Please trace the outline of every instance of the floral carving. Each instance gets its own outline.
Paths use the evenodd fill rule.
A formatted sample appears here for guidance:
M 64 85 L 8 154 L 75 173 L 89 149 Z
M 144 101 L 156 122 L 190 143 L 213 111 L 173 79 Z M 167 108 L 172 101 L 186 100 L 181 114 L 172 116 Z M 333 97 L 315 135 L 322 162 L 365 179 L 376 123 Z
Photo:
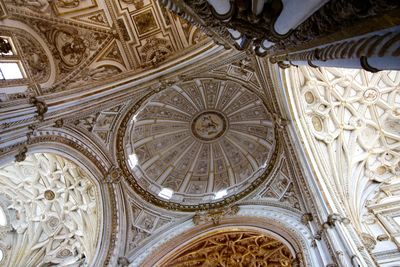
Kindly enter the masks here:
M 391 222 L 400 209 L 395 208 L 399 196 L 400 132 L 400 106 L 399 99 L 400 71 L 382 71 L 378 73 L 370 73 L 363 70 L 354 69 L 320 68 L 301 67 L 299 68 L 290 68 L 294 84 L 293 91 L 292 106 L 297 105 L 299 114 L 302 119 L 297 121 L 298 125 L 308 139 L 307 145 L 315 152 L 313 165 L 321 174 L 323 180 L 337 198 L 337 205 L 345 216 L 352 222 L 362 241 L 369 250 L 374 249 L 374 236 L 369 236 L 370 231 L 377 236 L 384 234 L 385 230 L 380 230 L 379 221 L 386 220 Z M 398 238 L 400 231 L 400 227 L 393 222 L 393 230 L 388 230 L 394 237 Z M 336 216 L 332 216 L 327 222 L 327 226 L 334 225 Z M 389 222 L 381 222 L 386 227 Z M 385 215 L 376 216 L 380 212 Z
M 164 39 L 153 37 L 148 39 L 146 43 L 142 48 L 141 50 L 142 64 L 143 67 L 152 66 L 156 66 L 158 65 L 166 59 L 173 51 L 173 49 L 168 41 Z
M 277 266 L 292 266 L 293 256 L 287 246 L 272 237 L 257 233 L 241 231 L 234 231 L 230 232 L 221 233 L 197 240 L 186 246 L 184 251 L 175 256 L 162 265 L 170 267 L 199 266 L 219 267 L 226 266 L 255 266 L 262 267 Z
M 29 71 L 33 79 L 38 82 L 43 82 L 47 80 L 50 74 L 49 64 L 49 60 L 46 54 L 39 43 L 27 34 L 17 36 L 17 39 L 23 52 L 23 55 L 29 66 Z
M 233 216 L 237 214 L 239 210 L 239 206 L 235 205 L 231 205 L 233 206 L 221 208 L 213 210 L 210 210 L 206 212 L 198 212 L 194 215 L 192 221 L 193 219 L 194 224 L 198 225 L 202 223 L 207 223 L 211 222 L 215 225 L 219 224 L 221 219 L 228 216 Z
M 24 7 L 28 8 L 34 11 L 41 13 L 49 13 L 50 11 L 50 2 L 53 0 L 10 0 L 8 1 L 7 1 L 17 6 Z
M 98 218 L 99 220 L 97 193 L 95 186 L 81 169 L 74 164 L 54 154 L 39 154 L 30 155 L 22 162 L 9 164 L 0 168 L 0 193 L 6 196 L 6 201 L 10 202 L 6 211 L 10 214 L 10 225 L 13 230 L 1 237 L 1 243 L 8 245 L 6 266 L 30 266 L 55 265 L 64 266 L 68 265 L 81 266 L 88 266 L 95 255 L 98 236 Z

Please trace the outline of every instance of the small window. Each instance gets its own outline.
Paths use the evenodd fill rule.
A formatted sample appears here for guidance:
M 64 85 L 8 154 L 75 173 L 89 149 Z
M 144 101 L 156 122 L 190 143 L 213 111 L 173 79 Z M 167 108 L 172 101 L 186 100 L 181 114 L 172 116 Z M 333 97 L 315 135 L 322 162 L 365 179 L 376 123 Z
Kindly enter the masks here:
M 21 60 L 19 56 L 16 52 L 16 50 L 11 37 L 0 36 L 0 80 L 11 80 L 24 79 L 24 71 L 21 64 Z
M 2 207 L 0 205 L 0 226 L 6 226 L 7 224 L 7 218 L 5 213 Z
M 0 78 L 4 80 L 17 79 L 22 79 L 23 77 L 19 63 L 15 62 L 0 62 Z
M 400 216 L 396 216 L 398 217 L 394 217 L 393 219 L 400 227 Z
M 174 191 L 168 188 L 163 188 L 159 193 L 158 195 L 163 198 L 165 199 L 169 199 L 172 198 Z

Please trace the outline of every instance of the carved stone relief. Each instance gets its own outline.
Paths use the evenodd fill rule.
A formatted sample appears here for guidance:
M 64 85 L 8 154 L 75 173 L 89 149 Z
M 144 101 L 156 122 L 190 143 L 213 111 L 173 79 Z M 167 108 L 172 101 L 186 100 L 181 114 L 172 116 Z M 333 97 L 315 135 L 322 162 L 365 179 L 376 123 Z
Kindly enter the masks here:
M 385 240 L 385 231 L 389 231 L 396 240 L 400 227 L 395 224 L 387 228 L 398 210 L 394 208 L 398 200 L 396 190 L 399 181 L 400 143 L 400 107 L 399 96 L 400 74 L 396 71 L 382 71 L 378 73 L 372 73 L 361 70 L 349 69 L 299 67 L 288 70 L 293 92 L 291 105 L 296 108 L 299 113 L 296 123 L 307 139 L 306 148 L 314 150 L 315 161 L 313 165 L 321 174 L 321 178 L 331 190 L 331 194 L 335 195 L 339 209 L 350 219 L 368 251 L 381 251 L 384 247 L 393 249 L 393 245 L 376 243 L 378 239 Z M 388 209 L 383 208 L 385 201 Z M 392 188 L 393 192 L 385 190 Z
M 292 176 L 291 171 L 286 159 L 284 157 L 280 163 L 280 167 L 273 180 L 267 187 L 267 188 L 260 192 L 257 198 L 269 200 L 277 200 L 282 203 L 290 207 L 298 210 L 302 209 L 300 200 L 299 199 L 299 191 L 296 183 L 296 179 Z
M 56 62 L 55 76 L 55 83 L 47 88 L 40 88 L 40 93 L 49 93 L 82 87 L 89 82 L 103 80 L 118 80 L 118 74 L 138 74 L 143 71 L 159 66 L 170 59 L 185 55 L 184 51 L 189 51 L 199 47 L 198 43 L 205 44 L 207 41 L 205 36 L 187 22 L 170 13 L 160 6 L 155 0 L 145 1 L 112 1 L 106 0 L 100 5 L 94 0 L 59 0 L 55 1 L 41 0 L 6 0 L 6 4 L 12 20 L 17 20 L 29 26 L 44 39 Z M 44 58 L 35 56 L 38 52 L 37 47 L 30 47 L 27 42 L 25 47 L 29 54 L 27 61 L 31 66 L 34 73 L 35 79 L 44 79 L 48 73 L 40 73 L 47 63 Z M 20 80 L 21 85 L 28 82 Z
M 42 83 L 48 81 L 51 71 L 49 65 L 50 65 L 49 60 L 41 44 L 27 31 L 16 28 L 2 26 L 2 30 L 1 34 L 7 38 L 11 38 L 14 45 L 10 51 L 14 51 L 14 54 L 9 56 L 4 57 L 4 59 L 15 60 L 21 61 L 27 75 L 27 77 L 23 79 L 13 80 L 1 80 L 0 85 L 5 87 L 12 86 L 16 86 L 27 83 L 29 81 L 32 83 Z
M 131 200 L 129 205 L 129 215 L 130 213 L 129 223 L 127 249 L 127 254 L 135 249 L 150 236 L 166 226 L 173 221 L 171 217 L 161 215 L 143 207 Z
M 75 125 L 81 127 L 92 133 L 100 139 L 104 145 L 108 146 L 113 131 L 115 122 L 120 112 L 124 105 L 120 105 L 88 116 L 77 120 L 72 123 Z
M 90 264 L 96 253 L 97 241 L 99 237 L 99 224 L 100 212 L 98 191 L 93 183 L 81 169 L 71 162 L 57 155 L 45 153 L 30 154 L 23 162 L 7 164 L 0 169 L 0 196 L 4 198 L 2 204 L 6 201 L 10 204 L 6 207 L 9 215 L 9 230 L 0 236 L 0 245 L 8 248 L 4 251 L 6 258 L 5 266 L 38 266 L 43 264 L 54 265 L 62 265 L 66 264 L 85 265 Z
M 197 266 L 258 266 L 262 267 L 273 266 L 292 266 L 293 256 L 286 245 L 272 237 L 253 232 L 232 231 L 230 232 L 224 232 L 201 238 L 193 241 L 184 248 L 183 251 L 178 252 L 161 265 L 170 267 Z

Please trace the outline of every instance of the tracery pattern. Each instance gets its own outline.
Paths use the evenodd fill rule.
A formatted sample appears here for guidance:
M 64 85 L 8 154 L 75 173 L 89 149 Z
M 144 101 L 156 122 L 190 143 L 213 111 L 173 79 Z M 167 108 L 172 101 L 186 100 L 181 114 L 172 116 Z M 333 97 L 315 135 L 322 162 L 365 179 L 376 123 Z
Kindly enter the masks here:
M 272 237 L 253 232 L 245 231 L 231 231 L 217 234 L 195 241 L 187 246 L 185 250 L 166 262 L 163 266 L 174 267 L 194 266 L 213 267 L 234 266 L 265 267 L 292 266 L 292 261 L 293 257 L 290 251 L 286 245 Z
M 25 161 L 18 163 L 12 163 L 0 168 L 0 194 L 2 202 L 6 202 L 7 212 L 11 218 L 9 228 L 3 228 L 3 232 L 0 236 L 0 247 L 5 248 L 5 266 L 88 266 L 95 256 L 99 233 L 99 203 L 96 187 L 79 167 L 67 160 L 57 155 L 46 153 L 37 153 L 27 157 Z
M 350 69 L 300 67 L 288 70 L 293 95 L 291 100 L 298 113 L 297 122 L 300 129 L 306 137 L 309 148 L 315 159 L 314 165 L 327 184 L 331 188 L 344 212 L 352 221 L 356 229 L 370 248 L 376 237 L 370 235 L 364 224 L 366 219 L 362 217 L 367 211 L 366 207 L 372 205 L 368 198 L 373 198 L 382 186 L 392 184 L 398 184 L 400 180 L 400 73 L 395 71 L 384 71 L 377 73 L 370 73 L 362 70 Z

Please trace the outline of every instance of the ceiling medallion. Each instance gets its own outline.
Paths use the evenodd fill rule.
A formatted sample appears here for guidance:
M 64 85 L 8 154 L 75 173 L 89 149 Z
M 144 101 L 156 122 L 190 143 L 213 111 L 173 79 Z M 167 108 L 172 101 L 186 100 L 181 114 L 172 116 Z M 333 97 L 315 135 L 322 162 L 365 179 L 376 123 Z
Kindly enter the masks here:
M 50 201 L 53 200 L 54 200 L 55 196 L 55 195 L 54 191 L 50 190 L 46 190 L 44 193 L 44 195 L 45 199 Z
M 195 117 L 191 123 L 191 130 L 193 135 L 198 139 L 206 142 L 215 141 L 225 133 L 228 126 L 227 120 L 224 114 L 218 111 L 211 110 L 207 110 L 202 112 Z

